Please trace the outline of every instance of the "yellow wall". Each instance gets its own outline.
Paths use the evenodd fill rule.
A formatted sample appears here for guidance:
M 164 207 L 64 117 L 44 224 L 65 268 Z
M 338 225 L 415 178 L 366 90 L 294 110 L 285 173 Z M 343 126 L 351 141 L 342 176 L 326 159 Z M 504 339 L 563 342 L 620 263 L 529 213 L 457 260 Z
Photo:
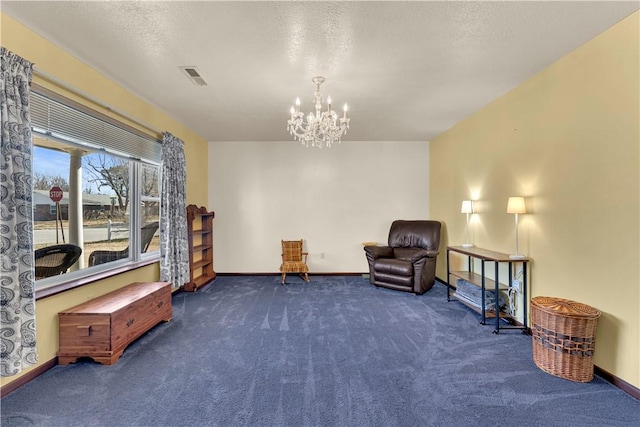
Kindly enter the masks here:
M 99 100 L 114 109 L 132 117 L 160 131 L 168 131 L 185 141 L 185 153 L 187 165 L 187 203 L 206 206 L 208 196 L 207 161 L 208 143 L 201 137 L 173 119 L 100 74 L 63 50 L 33 32 L 5 14 L 1 14 L 1 44 L 9 50 L 34 63 L 36 68 Z M 58 328 L 57 313 L 61 310 L 91 299 L 135 281 L 154 281 L 159 279 L 159 267 L 157 263 L 149 266 L 88 285 L 77 290 L 66 292 L 36 302 L 36 321 L 39 364 L 47 362 L 54 358 L 58 349 Z M 67 92 L 36 76 L 33 81 L 67 96 Z M 37 366 L 12 377 L 0 379 L 0 384 L 5 386 Z M 98 107 L 86 100 L 70 96 L 94 109 Z M 109 115 L 108 111 L 98 108 L 99 112 Z M 120 119 L 117 115 L 109 114 Z
M 430 216 L 445 223 L 444 245 L 460 245 L 465 240 L 465 215 L 460 213 L 461 200 L 478 199 L 470 228 L 473 242 L 478 246 L 506 253 L 514 253 L 514 217 L 505 213 L 507 198 L 514 195 L 525 196 L 529 214 L 520 217 L 520 252 L 532 257 L 531 297 L 543 295 L 572 299 L 603 311 L 597 328 L 595 364 L 636 387 L 640 387 L 640 118 L 640 45 L 640 13 L 637 12 L 537 74 L 526 82 L 431 141 L 430 162 Z M 446 278 L 446 257 L 441 256 L 438 265 L 438 278 Z

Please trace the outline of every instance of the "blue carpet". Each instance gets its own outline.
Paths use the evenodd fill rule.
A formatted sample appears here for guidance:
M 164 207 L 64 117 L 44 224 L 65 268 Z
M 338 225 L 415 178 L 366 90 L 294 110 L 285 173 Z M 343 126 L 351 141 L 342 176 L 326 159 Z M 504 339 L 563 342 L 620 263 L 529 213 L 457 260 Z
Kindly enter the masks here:
M 173 297 L 174 321 L 159 325 L 130 346 L 116 364 L 107 367 L 89 361 L 56 367 L 2 399 L 2 426 L 475 426 L 640 426 L 640 402 L 596 376 L 592 383 L 576 383 L 547 374 L 533 365 L 531 338 L 516 331 L 503 331 L 498 335 L 492 334 L 493 326 L 479 325 L 479 316 L 455 301 L 447 302 L 445 286 L 437 283 L 432 290 L 421 296 L 375 288 L 360 277 L 312 276 L 309 285 L 293 275 L 286 286 L 279 285 L 279 276 L 222 276 L 196 293 L 179 293 Z

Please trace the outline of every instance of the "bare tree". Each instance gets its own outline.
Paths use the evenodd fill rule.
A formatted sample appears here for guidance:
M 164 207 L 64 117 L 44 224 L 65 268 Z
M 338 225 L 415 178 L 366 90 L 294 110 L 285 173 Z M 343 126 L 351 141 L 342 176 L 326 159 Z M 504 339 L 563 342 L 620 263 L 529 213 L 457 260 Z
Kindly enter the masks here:
M 160 189 L 158 188 L 159 182 L 158 176 L 159 172 L 159 168 L 158 167 L 142 164 L 140 178 L 141 193 L 143 200 L 143 217 L 148 218 L 157 217 L 159 214 L 159 201 L 151 199 L 150 198 L 158 199 Z
M 54 186 L 58 186 L 64 191 L 69 191 L 69 185 L 66 179 L 60 176 L 48 175 L 41 173 L 36 173 L 33 174 L 32 188 L 35 190 L 49 190 Z
M 146 196 L 159 197 L 159 190 L 158 186 L 159 182 L 158 177 L 158 168 L 145 165 L 143 165 L 141 171 L 141 177 L 140 181 L 141 189 L 141 195 Z
M 87 169 L 88 176 L 87 181 L 96 184 L 99 191 L 106 186 L 115 193 L 119 208 L 122 212 L 126 212 L 129 201 L 129 164 L 127 160 L 101 154 L 86 156 L 83 161 Z

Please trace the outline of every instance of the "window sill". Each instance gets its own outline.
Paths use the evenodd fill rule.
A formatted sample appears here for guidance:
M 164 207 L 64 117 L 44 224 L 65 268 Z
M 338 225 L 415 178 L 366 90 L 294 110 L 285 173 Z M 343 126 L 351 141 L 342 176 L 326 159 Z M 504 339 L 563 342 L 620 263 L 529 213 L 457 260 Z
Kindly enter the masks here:
M 159 257 L 150 257 L 137 261 L 128 263 L 106 270 L 101 271 L 84 276 L 67 280 L 63 280 L 55 284 L 42 289 L 36 289 L 35 293 L 36 301 L 54 295 L 76 288 L 110 277 L 153 264 L 159 262 Z

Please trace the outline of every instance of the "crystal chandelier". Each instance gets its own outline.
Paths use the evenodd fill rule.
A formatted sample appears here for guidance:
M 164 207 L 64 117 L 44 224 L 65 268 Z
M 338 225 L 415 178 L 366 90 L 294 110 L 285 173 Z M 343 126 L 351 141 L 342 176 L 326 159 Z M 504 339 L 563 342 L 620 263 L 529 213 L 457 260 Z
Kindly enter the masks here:
M 323 76 L 318 76 L 311 79 L 316 85 L 316 90 L 314 94 L 315 100 L 315 113 L 309 113 L 305 120 L 304 113 L 300 111 L 300 99 L 296 98 L 296 107 L 292 106 L 290 111 L 291 115 L 287 123 L 287 128 L 289 132 L 294 138 L 294 140 L 299 140 L 303 145 L 321 148 L 324 146 L 329 147 L 335 142 L 341 143 L 341 136 L 347 132 L 350 120 L 346 115 L 348 108 L 346 102 L 343 106 L 343 117 L 338 119 L 338 114 L 332 110 L 330 96 L 326 99 L 327 106 L 325 111 L 322 111 L 322 100 L 320 92 L 320 86 L 325 80 Z

